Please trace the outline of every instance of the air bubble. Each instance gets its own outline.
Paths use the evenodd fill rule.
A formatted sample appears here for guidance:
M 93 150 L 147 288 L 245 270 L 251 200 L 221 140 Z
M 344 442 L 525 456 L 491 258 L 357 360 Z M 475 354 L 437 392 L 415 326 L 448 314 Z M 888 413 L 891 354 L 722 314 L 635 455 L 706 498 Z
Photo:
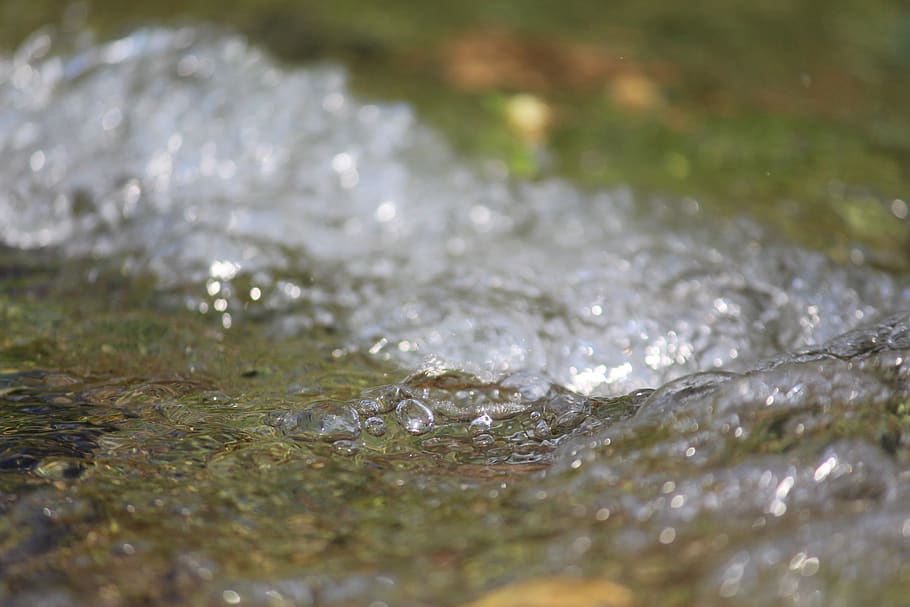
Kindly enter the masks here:
M 483 449 L 489 448 L 495 444 L 495 438 L 490 434 L 479 434 L 472 439 L 473 444 L 477 447 Z
M 361 405 L 366 407 L 370 407 L 375 403 L 379 408 L 370 414 L 376 414 L 387 413 L 395 409 L 399 402 L 412 396 L 411 392 L 404 386 L 394 384 L 368 389 L 360 393 L 361 401 L 366 400 L 373 401 L 373 403 Z
M 405 399 L 399 403 L 396 409 L 396 413 L 399 424 L 408 432 L 415 435 L 420 435 L 425 433 L 432 429 L 434 422 L 434 416 L 432 411 L 424 404 L 416 399 Z
M 311 405 L 298 413 L 283 417 L 282 427 L 289 436 L 305 440 L 318 440 L 330 442 L 356 439 L 360 434 L 359 416 L 355 410 L 344 402 L 336 401 L 325 401 Z
M 333 450 L 336 454 L 349 456 L 355 454 L 358 449 L 358 445 L 356 441 L 342 439 L 333 442 L 332 445 Z
M 361 398 L 354 401 L 353 405 L 360 415 L 367 416 L 374 416 L 381 412 L 382 406 L 376 399 L 368 398 Z
M 590 401 L 580 395 L 569 393 L 565 393 L 554 397 L 547 401 L 543 409 L 543 413 L 554 432 L 563 433 L 579 425 L 591 411 Z
M 469 426 L 469 432 L 475 436 L 489 432 L 492 425 L 492 420 L 490 416 L 486 414 L 483 414 L 472 421 Z
M 373 436 L 379 437 L 384 435 L 387 430 L 384 420 L 380 417 L 374 417 L 376 416 L 367 418 L 364 422 L 364 426 L 367 433 Z

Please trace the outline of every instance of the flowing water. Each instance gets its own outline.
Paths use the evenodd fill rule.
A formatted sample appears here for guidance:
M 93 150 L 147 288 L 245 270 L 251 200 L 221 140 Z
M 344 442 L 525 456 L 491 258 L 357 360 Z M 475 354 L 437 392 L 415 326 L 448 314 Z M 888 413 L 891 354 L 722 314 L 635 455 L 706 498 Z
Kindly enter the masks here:
M 0 63 L 0 232 L 10 293 L 0 300 L 7 328 L 0 379 L 0 599 L 11 605 L 457 605 L 510 582 L 610 579 L 631 589 L 632 599 L 598 597 L 605 604 L 678 605 L 901 605 L 910 586 L 910 280 L 855 262 L 850 267 L 792 245 L 762 226 L 707 217 L 696 202 L 643 204 L 626 191 L 584 192 L 560 181 L 516 182 L 491 167 L 460 158 L 404 104 L 368 104 L 350 93 L 341 67 L 283 67 L 240 37 L 205 28 L 143 29 L 108 44 L 68 43 L 40 31 Z

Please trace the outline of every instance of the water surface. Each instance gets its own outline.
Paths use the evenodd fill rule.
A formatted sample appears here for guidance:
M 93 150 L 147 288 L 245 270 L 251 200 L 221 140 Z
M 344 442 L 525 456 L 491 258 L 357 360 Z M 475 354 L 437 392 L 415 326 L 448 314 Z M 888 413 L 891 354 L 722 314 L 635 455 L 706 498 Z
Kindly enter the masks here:
M 708 216 L 696 201 L 646 204 L 622 189 L 590 193 L 558 180 L 512 180 L 497 167 L 461 158 L 404 103 L 370 103 L 351 94 L 340 66 L 283 67 L 241 37 L 205 27 L 139 30 L 113 42 L 55 48 L 55 37 L 40 31 L 0 63 L 0 234 L 8 263 L 2 384 L 2 595 L 12 605 L 105 604 L 418 605 L 463 604 L 503 584 L 529 579 L 609 579 L 631 588 L 634 604 L 778 605 L 899 604 L 910 579 L 907 377 L 910 287 L 905 276 L 875 270 L 859 255 L 846 265 L 788 242 L 766 226 Z

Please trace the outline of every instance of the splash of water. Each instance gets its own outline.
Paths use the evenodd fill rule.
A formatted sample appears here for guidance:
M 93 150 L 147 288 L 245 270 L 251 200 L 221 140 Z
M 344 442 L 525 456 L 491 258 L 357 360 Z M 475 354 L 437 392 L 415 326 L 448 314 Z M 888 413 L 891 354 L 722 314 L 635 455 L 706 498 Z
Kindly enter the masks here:
M 510 183 L 458 158 L 403 105 L 363 103 L 350 95 L 340 68 L 284 69 L 241 39 L 200 30 L 146 30 L 70 55 L 55 55 L 49 35 L 39 33 L 0 65 L 0 184 L 0 242 L 17 247 L 56 246 L 69 256 L 88 256 L 133 274 L 153 272 L 162 288 L 189 287 L 199 294 L 186 303 L 192 309 L 219 316 L 227 328 L 248 308 L 274 315 L 277 329 L 290 332 L 321 324 L 341 327 L 348 346 L 399 362 L 407 369 L 468 371 L 489 382 L 524 370 L 583 394 L 614 395 L 713 368 L 743 370 L 770 356 L 818 343 L 910 304 L 908 285 L 867 268 L 841 268 L 818 254 L 778 244 L 754 225 L 681 217 L 685 211 L 640 213 L 629 195 L 621 191 L 587 195 L 562 182 Z
M 82 483 L 0 504 L 9 526 L 30 531 L 3 539 L 12 548 L 0 561 L 22 586 L 21 604 L 76 604 L 97 591 L 92 559 L 73 559 L 63 544 L 83 542 L 94 555 L 177 554 L 161 577 L 143 576 L 137 582 L 216 602 L 326 604 L 413 599 L 407 592 L 439 574 L 438 559 L 450 558 L 502 577 L 502 564 L 600 578 L 606 568 L 680 587 L 694 603 L 712 605 L 888 604 L 907 583 L 910 318 L 887 313 L 910 308 L 908 281 L 863 267 L 840 267 L 821 255 L 780 244 L 756 226 L 640 209 L 625 192 L 585 194 L 559 181 L 512 183 L 458 158 L 403 106 L 362 103 L 349 94 L 339 68 L 284 69 L 237 37 L 197 29 L 140 31 L 112 43 L 57 54 L 47 33 L 35 34 L 0 70 L 0 243 L 23 249 L 51 246 L 67 257 L 92 259 L 93 274 L 115 267 L 130 276 L 153 274 L 161 291 L 186 294 L 193 313 L 217 314 L 226 330 L 246 314 L 264 314 L 281 332 L 332 324 L 348 348 L 396 361 L 409 372 L 404 380 L 347 394 L 244 403 L 194 383 L 110 380 L 100 386 L 68 374 L 14 373 L 0 376 L 0 394 L 13 435 L 0 454 L 0 471 Z M 486 471 L 543 461 L 550 465 L 530 482 L 447 484 L 441 466 L 455 461 L 461 479 L 479 462 Z M 326 576 L 259 579 L 255 565 L 218 568 L 247 552 L 281 572 L 292 554 Z M 57 545 L 59 587 L 19 564 Z M 203 555 L 192 550 L 242 535 L 257 538 L 256 550 Z M 131 507 L 116 526 L 99 516 L 92 488 Z M 433 469 L 429 482 L 407 467 L 402 462 Z M 437 586 L 447 593 L 465 582 L 446 578 Z M 363 566 L 389 575 L 360 575 Z

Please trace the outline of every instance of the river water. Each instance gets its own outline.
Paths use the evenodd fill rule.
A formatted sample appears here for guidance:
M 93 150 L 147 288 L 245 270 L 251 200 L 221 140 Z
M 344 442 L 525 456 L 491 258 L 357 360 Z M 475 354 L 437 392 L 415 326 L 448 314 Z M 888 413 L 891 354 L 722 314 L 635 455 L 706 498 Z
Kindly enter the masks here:
M 40 31 L 0 64 L 0 240 L 14 260 L 39 256 L 65 273 L 85 300 L 105 299 L 109 287 L 148 294 L 82 329 L 111 352 L 111 327 L 136 326 L 158 361 L 143 374 L 125 353 L 120 368 L 86 363 L 44 366 L 7 353 L 0 383 L 2 498 L 0 598 L 12 605 L 244 604 L 263 605 L 455 605 L 521 580 L 610 579 L 631 589 L 633 604 L 688 605 L 901 605 L 910 582 L 910 364 L 910 280 L 866 266 L 859 255 L 849 267 L 793 245 L 758 224 L 708 217 L 695 201 L 640 201 L 624 190 L 590 193 L 556 180 L 526 183 L 507 178 L 498 167 L 461 158 L 405 104 L 371 103 L 352 96 L 341 67 L 283 67 L 240 37 L 202 28 L 142 30 L 107 44 L 75 43 L 63 49 Z M 29 332 L 28 303 L 12 295 L 4 303 L 12 343 Z M 50 325 L 64 335 L 76 321 L 63 303 Z

